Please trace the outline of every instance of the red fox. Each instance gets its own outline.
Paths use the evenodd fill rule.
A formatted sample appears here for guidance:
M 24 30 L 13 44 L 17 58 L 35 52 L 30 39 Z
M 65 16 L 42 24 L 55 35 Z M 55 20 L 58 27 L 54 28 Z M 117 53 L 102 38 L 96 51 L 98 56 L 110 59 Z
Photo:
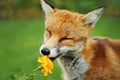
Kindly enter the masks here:
M 75 12 L 74 12 L 67 10 L 61 10 L 52 5 L 46 0 L 41 0 L 42 7 L 45 14 L 46 21 L 45 22 L 45 27 L 44 42 L 41 47 L 40 50 L 40 52 L 44 55 L 50 56 L 48 57 L 52 60 L 53 60 L 57 59 L 63 71 L 64 80 L 120 80 L 120 40 L 115 40 L 107 38 L 91 38 L 89 37 L 91 32 L 95 25 L 95 24 L 100 17 L 104 11 L 105 7 L 102 7 L 96 10 L 92 11 L 87 14 L 82 14 Z

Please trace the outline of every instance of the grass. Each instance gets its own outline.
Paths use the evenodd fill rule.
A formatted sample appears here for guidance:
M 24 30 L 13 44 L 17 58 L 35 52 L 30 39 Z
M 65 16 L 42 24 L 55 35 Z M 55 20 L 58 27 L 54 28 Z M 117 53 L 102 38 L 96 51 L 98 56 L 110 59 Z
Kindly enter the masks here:
M 35 67 L 39 66 L 39 63 L 37 63 L 36 59 L 40 56 L 39 53 L 39 48 L 43 40 L 44 24 L 44 20 L 42 17 L 41 19 L 31 20 L 18 20 L 14 19 L 8 20 L 0 20 L 0 80 L 12 80 L 11 75 L 18 74 L 22 75 L 21 74 L 27 71 L 32 71 Z M 120 23 L 120 19 L 116 18 L 101 18 L 99 22 L 97 24 L 94 30 L 93 31 L 92 36 L 106 36 L 112 38 L 120 38 L 120 26 L 119 28 Z M 57 80 L 61 80 L 61 70 L 59 66 L 58 66 L 56 62 L 55 63 L 55 67 L 52 75 L 48 76 L 49 77 L 44 77 L 40 72 L 39 75 L 35 78 L 31 80 L 56 80 L 57 77 Z
M 118 17 L 112 18 L 114 17 L 108 17 L 106 18 L 102 17 L 97 23 L 92 33 L 92 36 L 98 36 L 109 37 L 115 39 L 117 38 L 118 40 L 120 37 L 120 30 L 119 32 L 120 28 L 119 25 L 120 27 L 120 19 Z

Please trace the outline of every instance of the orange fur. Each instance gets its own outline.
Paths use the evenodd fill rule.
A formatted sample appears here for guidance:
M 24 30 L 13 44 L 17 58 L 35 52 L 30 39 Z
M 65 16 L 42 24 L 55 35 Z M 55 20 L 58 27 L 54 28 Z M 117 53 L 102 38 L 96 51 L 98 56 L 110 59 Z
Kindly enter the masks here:
M 120 41 L 107 39 L 103 38 L 105 39 L 96 38 L 92 38 L 92 40 L 91 40 L 86 44 L 92 44 L 88 46 L 92 46 L 88 48 L 87 48 L 83 54 L 84 58 L 85 56 L 88 61 L 89 61 L 90 65 L 88 70 L 85 75 L 84 80 L 120 80 L 120 57 L 119 59 L 120 55 L 120 50 L 117 49 L 120 49 Z
M 61 50 L 59 48 L 65 47 L 63 46 L 75 47 L 78 43 L 83 42 L 84 44 L 80 46 L 83 46 L 83 48 L 81 52 L 78 52 L 81 57 L 85 59 L 86 63 L 90 64 L 89 65 L 88 68 L 84 74 L 83 80 L 120 80 L 120 40 L 114 40 L 107 38 L 90 38 L 89 36 L 92 30 L 95 23 L 96 20 L 97 22 L 97 18 L 102 12 L 103 8 L 91 12 L 86 15 L 85 14 L 81 14 L 74 12 L 73 12 L 66 10 L 61 10 L 54 8 L 53 10 L 48 7 L 48 9 L 45 13 L 49 12 L 51 14 L 47 14 L 45 25 L 45 41 L 43 46 L 51 50 L 51 49 L 56 48 L 58 52 L 59 51 Z M 72 57 L 67 55 L 67 56 L 62 57 L 67 59 L 64 59 L 69 62 L 70 59 L 70 61 L 72 60 L 74 56 L 72 54 Z M 44 11 L 46 10 L 45 4 L 47 6 L 49 5 L 44 2 L 43 3 L 42 2 Z M 82 78 L 76 78 L 78 79 L 74 79 L 74 80 L 78 80 Z M 63 70 L 65 70 L 64 66 L 62 66 Z M 67 78 L 65 78 L 65 80 L 70 80 Z M 66 71 L 63 72 L 67 73 Z M 42 0 L 40 1 L 45 1 L 43 0 Z M 67 75 L 65 76 L 70 76 L 68 75 Z M 69 54 L 71 55 L 70 52 Z M 61 63 L 62 65 L 62 60 Z M 45 6 L 45 10 L 44 8 Z M 63 63 L 65 63 L 64 61 Z
M 52 39 L 48 42 L 49 44 L 47 45 L 53 45 L 53 43 L 50 42 L 55 41 L 54 44 L 55 45 L 58 44 L 60 45 L 58 46 L 65 46 L 63 45 L 73 46 L 77 43 L 81 41 L 84 41 L 85 43 L 84 47 L 85 47 L 83 51 L 82 55 L 90 65 L 88 70 L 85 74 L 84 80 L 120 80 L 120 45 L 120 41 L 106 39 L 92 38 L 88 38 L 90 34 L 92 29 L 91 25 L 84 25 L 84 20 L 82 20 L 82 19 L 84 15 L 82 14 L 81 14 L 70 12 L 66 10 L 58 10 L 49 17 L 46 22 L 46 29 L 49 29 L 50 33 L 51 31 L 50 39 Z M 66 37 L 65 36 L 68 38 L 73 39 L 71 40 L 59 41 L 62 37 Z M 54 46 L 51 48 L 56 47 Z

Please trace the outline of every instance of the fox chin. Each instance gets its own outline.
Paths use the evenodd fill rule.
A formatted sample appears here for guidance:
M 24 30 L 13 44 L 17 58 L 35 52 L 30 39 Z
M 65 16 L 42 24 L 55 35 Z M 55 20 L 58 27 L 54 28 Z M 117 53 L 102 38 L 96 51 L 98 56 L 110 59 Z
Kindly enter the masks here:
M 104 12 L 105 6 L 103 6 L 98 9 L 92 11 L 86 14 L 82 14 L 80 13 L 74 12 L 67 10 L 59 9 L 54 6 L 46 0 L 41 0 L 41 2 L 42 8 L 45 13 L 45 25 L 44 42 L 40 48 L 40 53 L 43 55 L 45 55 L 49 56 L 50 59 L 53 60 L 57 59 L 59 64 L 60 64 L 61 68 L 63 71 L 63 76 L 64 80 L 120 80 L 120 40 L 116 40 L 107 38 L 97 37 L 90 37 L 90 35 L 96 23 Z

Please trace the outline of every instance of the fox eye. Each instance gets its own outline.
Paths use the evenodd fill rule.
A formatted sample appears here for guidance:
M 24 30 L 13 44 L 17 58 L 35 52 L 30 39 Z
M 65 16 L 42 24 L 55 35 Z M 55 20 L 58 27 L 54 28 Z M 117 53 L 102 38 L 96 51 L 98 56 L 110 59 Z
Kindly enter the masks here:
M 51 34 L 51 32 L 48 28 L 47 30 L 48 32 L 50 36 Z
M 61 41 L 68 39 L 66 38 L 68 37 L 64 37 L 59 40 Z
M 64 37 L 60 39 L 60 42 L 66 40 L 72 40 L 72 38 L 70 38 Z
M 48 29 L 46 29 L 46 36 L 48 39 L 51 35 L 51 31 Z

